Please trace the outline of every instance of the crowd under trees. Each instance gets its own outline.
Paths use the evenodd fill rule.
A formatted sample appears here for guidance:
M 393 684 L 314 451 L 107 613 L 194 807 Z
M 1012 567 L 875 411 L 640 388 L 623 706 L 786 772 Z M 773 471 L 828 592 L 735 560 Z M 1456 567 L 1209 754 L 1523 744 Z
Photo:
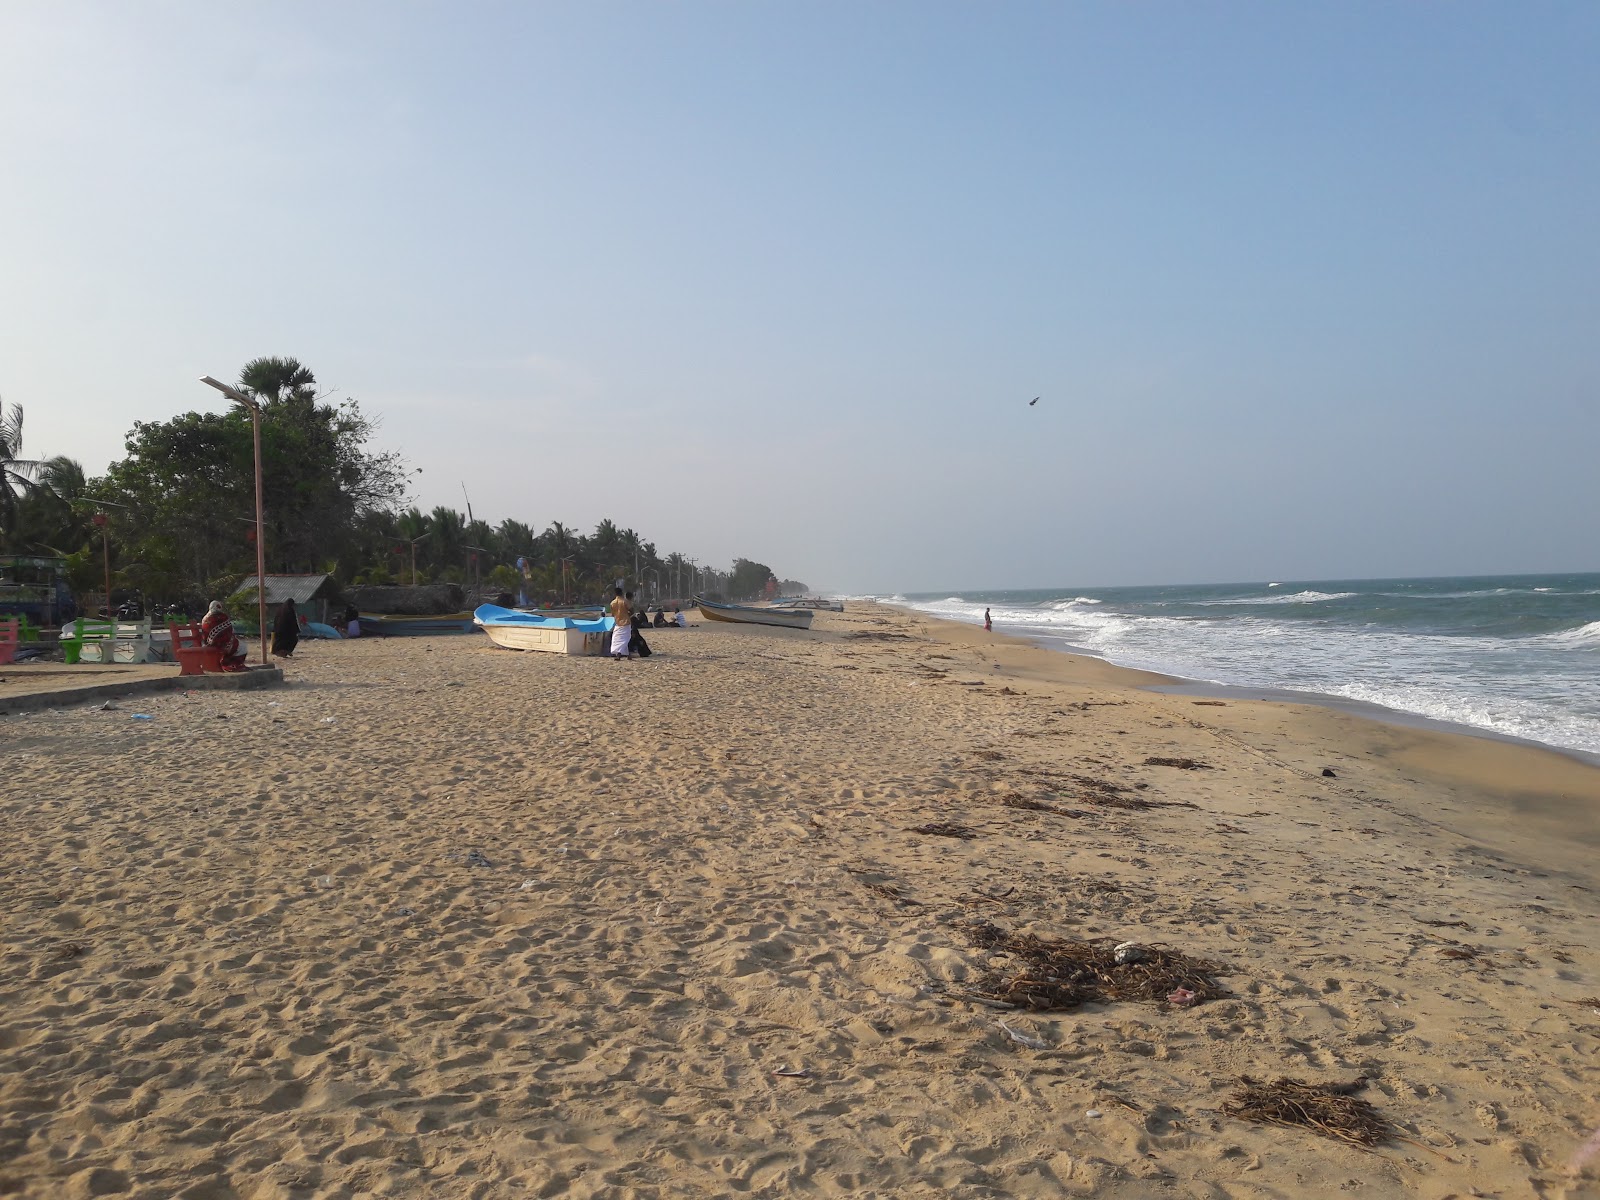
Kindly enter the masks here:
M 726 572 L 698 566 L 679 552 L 663 554 L 634 530 L 604 519 L 587 535 L 552 520 L 543 530 L 511 518 L 494 525 L 442 506 L 426 513 L 405 504 L 412 470 L 397 453 L 372 450 L 373 424 L 353 399 L 334 400 L 318 390 L 314 373 L 292 358 L 259 358 L 245 365 L 237 386 L 260 405 L 265 542 L 268 573 L 331 573 L 343 584 L 459 583 L 471 589 L 508 592 L 532 603 L 591 602 L 622 578 L 650 599 L 684 600 L 695 593 L 738 600 L 805 591 L 798 581 L 778 581 L 767 565 L 739 557 Z M 136 422 L 126 439 L 126 456 L 92 479 L 71 458 L 24 458 L 22 406 L 0 407 L 0 553 L 63 557 L 74 591 L 102 591 L 102 535 L 109 541 L 114 591 L 140 592 L 149 602 L 190 605 L 229 594 L 255 569 L 255 508 L 252 422 L 245 408 L 183 414 L 165 422 Z

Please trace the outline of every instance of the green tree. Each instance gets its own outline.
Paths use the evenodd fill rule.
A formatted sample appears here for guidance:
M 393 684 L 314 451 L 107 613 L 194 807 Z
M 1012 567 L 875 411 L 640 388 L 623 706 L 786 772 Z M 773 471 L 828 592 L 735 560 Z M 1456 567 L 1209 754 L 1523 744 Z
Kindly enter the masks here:
M 21 458 L 24 409 L 19 405 L 13 405 L 9 416 L 5 414 L 4 404 L 0 401 L 0 544 L 7 544 L 14 533 L 20 500 L 32 491 L 41 462 Z
M 316 395 L 313 373 L 292 359 L 256 359 L 241 373 L 240 386 L 260 402 L 264 501 L 269 570 L 324 570 L 360 556 L 362 519 L 391 510 L 404 496 L 406 477 L 399 455 L 366 449 L 374 429 L 353 399 L 330 405 Z M 106 494 L 132 507 L 130 556 L 142 564 L 145 590 L 161 597 L 202 596 L 215 578 L 253 572 L 254 478 L 251 418 L 241 407 L 220 412 L 187 413 L 166 422 L 136 423 L 126 442 L 127 457 L 111 467 L 102 485 Z
M 732 599 L 739 600 L 758 598 L 762 596 L 768 580 L 774 577 L 773 571 L 764 564 L 739 557 L 734 563 L 732 572 L 727 581 L 728 593 Z
M 39 463 L 30 489 L 18 502 L 16 515 L 17 543 L 25 549 L 65 557 L 84 548 L 94 535 L 89 518 L 94 510 L 86 497 L 87 481 L 81 464 L 66 456 L 57 456 Z

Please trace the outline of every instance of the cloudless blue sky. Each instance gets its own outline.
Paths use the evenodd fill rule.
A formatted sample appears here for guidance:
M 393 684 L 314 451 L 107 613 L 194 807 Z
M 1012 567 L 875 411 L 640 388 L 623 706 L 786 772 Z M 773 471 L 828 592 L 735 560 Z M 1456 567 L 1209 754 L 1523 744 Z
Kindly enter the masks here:
M 1600 5 L 1586 4 L 306 3 L 0 3 L 0 398 L 26 408 L 25 451 L 106 467 L 132 424 L 216 404 L 197 376 L 232 377 L 256 355 L 294 355 L 383 422 L 377 440 L 421 467 L 415 501 L 461 507 L 464 480 L 478 516 L 590 527 L 605 516 L 705 562 L 747 555 L 820 587 L 879 591 L 1599 569 L 1600 307 Z

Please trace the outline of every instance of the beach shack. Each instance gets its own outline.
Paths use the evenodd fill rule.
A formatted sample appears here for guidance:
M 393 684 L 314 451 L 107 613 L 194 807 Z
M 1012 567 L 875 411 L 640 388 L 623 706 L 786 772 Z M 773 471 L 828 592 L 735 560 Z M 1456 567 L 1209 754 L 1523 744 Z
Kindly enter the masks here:
M 343 621 L 329 622 L 330 609 L 342 605 L 342 590 L 336 580 L 329 574 L 267 574 L 265 593 L 269 628 L 285 601 L 293 599 L 298 615 L 317 622 L 342 625 Z M 257 576 L 251 573 L 238 586 L 238 591 L 254 593 L 257 588 Z M 254 617 L 253 612 L 244 616 Z M 334 613 L 338 618 L 343 613 Z
M 77 610 L 65 575 L 66 560 L 58 557 L 0 556 L 0 618 L 19 617 L 37 627 L 56 626 L 76 616 Z

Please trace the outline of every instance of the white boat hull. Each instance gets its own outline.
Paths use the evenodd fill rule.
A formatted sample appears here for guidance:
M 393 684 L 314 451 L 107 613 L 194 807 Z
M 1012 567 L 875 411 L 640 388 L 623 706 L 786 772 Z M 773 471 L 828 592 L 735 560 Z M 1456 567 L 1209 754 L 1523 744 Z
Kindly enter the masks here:
M 804 609 L 757 608 L 746 606 L 719 604 L 697 598 L 696 603 L 703 617 L 710 621 L 740 624 L 755 624 L 788 628 L 809 629 L 813 618 L 813 611 Z
M 610 637 L 609 632 L 594 632 L 573 628 L 545 628 L 532 625 L 507 625 L 483 624 L 483 631 L 495 645 L 509 649 L 523 651 L 538 651 L 575 656 L 597 656 L 607 653 Z

